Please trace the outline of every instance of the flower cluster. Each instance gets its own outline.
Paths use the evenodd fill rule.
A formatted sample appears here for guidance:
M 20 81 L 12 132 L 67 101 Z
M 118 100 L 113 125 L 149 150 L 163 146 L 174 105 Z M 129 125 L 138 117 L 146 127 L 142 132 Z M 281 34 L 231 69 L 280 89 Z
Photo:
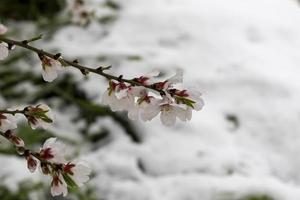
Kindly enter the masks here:
M 90 168 L 83 162 L 81 161 L 67 162 L 64 157 L 66 152 L 64 144 L 58 142 L 56 138 L 50 138 L 45 141 L 43 146 L 40 150 L 36 155 L 39 159 L 34 158 L 32 155 L 26 156 L 28 168 L 31 172 L 35 171 L 38 165 L 40 166 L 42 173 L 46 175 L 50 175 L 52 179 L 51 184 L 51 195 L 56 196 L 61 195 L 66 196 L 68 192 L 68 187 L 80 187 L 89 180 L 89 175 L 91 172 Z
M 28 106 L 22 110 L 8 111 L 9 110 L 0 111 L 0 134 L 10 141 L 17 149 L 19 154 L 24 156 L 27 161 L 27 167 L 31 173 L 35 172 L 38 167 L 38 165 L 43 174 L 51 176 L 52 179 L 51 184 L 51 195 L 56 196 L 61 195 L 66 196 L 68 192 L 68 187 L 79 187 L 89 180 L 89 175 L 91 172 L 90 168 L 82 161 L 78 161 L 68 162 L 65 158 L 65 154 L 66 150 L 64 145 L 62 143 L 58 142 L 56 138 L 50 138 L 46 140 L 39 152 L 32 152 L 25 148 L 25 144 L 23 140 L 14 133 L 13 134 L 13 129 L 17 128 L 17 124 L 14 115 L 18 113 L 24 115 L 32 129 L 39 128 L 47 128 L 53 121 L 53 117 L 50 109 L 47 105 L 42 104 L 35 106 Z
M 119 81 L 110 81 L 109 86 L 102 99 L 102 103 L 109 106 L 114 111 L 128 111 L 128 118 L 135 120 L 140 119 L 144 121 L 150 121 L 160 113 L 160 118 L 162 123 L 167 126 L 171 126 L 175 124 L 176 120 L 187 121 L 191 120 L 192 114 L 192 110 L 198 111 L 202 109 L 204 103 L 200 92 L 193 90 L 179 89 L 183 82 L 183 71 L 179 68 L 176 74 L 172 77 L 162 82 L 153 82 L 153 78 L 157 76 L 158 72 L 152 73 L 132 80 L 139 84 L 138 86 Z

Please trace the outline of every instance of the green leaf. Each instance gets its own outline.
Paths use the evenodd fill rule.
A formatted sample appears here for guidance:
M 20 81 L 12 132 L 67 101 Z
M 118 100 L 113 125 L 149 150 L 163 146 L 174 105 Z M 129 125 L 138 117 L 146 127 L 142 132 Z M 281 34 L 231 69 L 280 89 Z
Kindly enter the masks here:
M 182 97 L 176 96 L 175 98 L 177 103 L 180 103 L 185 104 L 190 107 L 194 109 L 194 105 L 196 102 L 192 100 Z
M 76 183 L 68 174 L 64 173 L 62 174 L 65 181 L 69 188 L 77 188 L 78 186 Z

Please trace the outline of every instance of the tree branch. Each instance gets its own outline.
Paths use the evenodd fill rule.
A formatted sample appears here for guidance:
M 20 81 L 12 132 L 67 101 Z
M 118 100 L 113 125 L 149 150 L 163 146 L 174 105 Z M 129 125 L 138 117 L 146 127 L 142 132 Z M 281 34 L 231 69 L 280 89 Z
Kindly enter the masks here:
M 84 66 L 80 64 L 79 64 L 77 60 L 71 61 L 62 58 L 60 53 L 56 54 L 53 54 L 43 50 L 44 49 L 39 49 L 35 47 L 28 44 L 30 42 L 42 38 L 39 36 L 33 39 L 29 40 L 19 41 L 14 40 L 3 37 L 0 37 L 0 41 L 5 42 L 10 45 L 14 45 L 17 46 L 27 49 L 36 53 L 40 55 L 45 55 L 51 58 L 59 61 L 68 65 L 69 66 L 76 68 L 79 70 L 84 74 L 86 74 L 90 72 L 93 73 L 97 74 L 106 78 L 110 80 L 115 80 L 121 82 L 125 82 L 130 84 L 134 86 L 142 86 L 149 89 L 156 91 L 161 94 L 165 93 L 161 90 L 156 88 L 155 85 L 145 85 L 136 81 L 132 79 L 126 79 L 121 75 L 117 77 L 110 74 L 104 72 L 104 70 L 107 70 L 111 67 L 104 67 L 92 68 Z

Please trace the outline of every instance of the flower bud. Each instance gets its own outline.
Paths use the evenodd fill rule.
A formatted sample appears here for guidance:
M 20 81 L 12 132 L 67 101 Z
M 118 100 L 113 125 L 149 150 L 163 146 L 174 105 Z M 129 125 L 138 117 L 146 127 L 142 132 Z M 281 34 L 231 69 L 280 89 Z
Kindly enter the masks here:
M 27 166 L 30 172 L 32 173 L 36 170 L 38 162 L 32 155 L 30 155 L 26 158 L 27 160 Z
M 40 164 L 42 172 L 42 173 L 46 175 L 50 174 L 50 170 L 47 164 L 48 163 L 41 162 L 41 166 Z

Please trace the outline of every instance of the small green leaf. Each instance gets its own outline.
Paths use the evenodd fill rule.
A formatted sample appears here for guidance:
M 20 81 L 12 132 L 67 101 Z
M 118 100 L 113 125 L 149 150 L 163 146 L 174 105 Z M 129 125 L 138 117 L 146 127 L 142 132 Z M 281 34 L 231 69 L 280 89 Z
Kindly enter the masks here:
M 186 105 L 194 109 L 194 105 L 196 102 L 192 100 L 182 97 L 176 96 L 175 98 L 177 103 L 181 103 Z
M 68 174 L 64 173 L 63 172 L 63 177 L 65 181 L 69 188 L 75 188 L 79 186 L 76 184 L 76 183 Z

